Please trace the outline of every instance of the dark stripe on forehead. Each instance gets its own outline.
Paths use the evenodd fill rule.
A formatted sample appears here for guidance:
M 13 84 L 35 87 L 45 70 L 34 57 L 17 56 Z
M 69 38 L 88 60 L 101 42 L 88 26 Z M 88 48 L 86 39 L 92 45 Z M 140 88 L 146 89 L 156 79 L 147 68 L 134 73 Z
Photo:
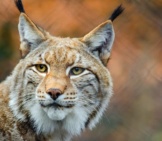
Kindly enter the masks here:
M 44 56 L 44 60 L 49 64 L 56 65 L 71 64 L 75 62 L 76 58 L 77 50 L 70 47 L 68 47 L 64 46 L 66 47 L 51 47 L 51 50 L 46 52 Z
M 77 62 L 75 63 L 82 63 L 82 57 L 80 55 L 79 58 Z
M 40 55 L 38 56 L 40 61 L 43 61 L 42 54 L 38 54 Z

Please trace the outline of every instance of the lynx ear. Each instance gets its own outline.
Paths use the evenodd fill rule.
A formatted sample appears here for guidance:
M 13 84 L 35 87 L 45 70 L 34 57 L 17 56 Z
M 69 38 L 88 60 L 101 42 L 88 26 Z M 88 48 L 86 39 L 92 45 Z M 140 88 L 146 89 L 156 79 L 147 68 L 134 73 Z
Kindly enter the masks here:
M 109 58 L 110 56 L 110 54 L 114 40 L 114 36 L 115 36 L 111 20 L 109 20 L 105 22 L 100 25 L 93 30 L 82 38 L 82 41 L 87 44 L 89 51 L 101 60 L 104 65 L 106 66 Z
M 29 52 L 37 47 L 41 42 L 45 40 L 45 36 L 43 32 L 31 21 L 25 13 L 21 13 L 19 19 L 19 23 L 18 28 L 20 36 L 20 39 L 21 43 L 20 48 L 22 55 L 22 57 L 25 57 Z

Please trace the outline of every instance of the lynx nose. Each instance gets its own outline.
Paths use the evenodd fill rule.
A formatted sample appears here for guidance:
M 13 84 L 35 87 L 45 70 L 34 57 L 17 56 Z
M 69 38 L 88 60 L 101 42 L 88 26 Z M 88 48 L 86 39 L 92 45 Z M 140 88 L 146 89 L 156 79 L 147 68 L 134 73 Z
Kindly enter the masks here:
M 48 89 L 46 93 L 50 95 L 53 100 L 56 100 L 61 94 L 62 96 L 62 91 L 58 89 L 54 88 L 49 88 L 51 89 Z

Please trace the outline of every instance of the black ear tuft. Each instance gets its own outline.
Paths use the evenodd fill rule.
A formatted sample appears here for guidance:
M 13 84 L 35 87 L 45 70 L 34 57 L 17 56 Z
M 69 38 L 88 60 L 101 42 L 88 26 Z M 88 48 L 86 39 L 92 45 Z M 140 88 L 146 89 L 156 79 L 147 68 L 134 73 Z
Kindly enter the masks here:
M 123 9 L 122 5 L 121 5 L 117 7 L 112 14 L 109 19 L 109 20 L 113 21 L 124 11 L 124 7 Z
M 14 0 L 16 5 L 18 9 L 21 13 L 25 13 L 25 11 L 21 0 Z

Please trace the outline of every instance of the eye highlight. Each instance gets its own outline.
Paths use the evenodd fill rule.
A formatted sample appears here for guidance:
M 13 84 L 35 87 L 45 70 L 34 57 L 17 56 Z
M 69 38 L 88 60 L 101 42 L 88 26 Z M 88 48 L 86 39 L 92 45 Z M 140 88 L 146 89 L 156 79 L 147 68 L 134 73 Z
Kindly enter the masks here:
M 47 71 L 48 70 L 46 65 L 42 64 L 39 64 L 35 65 L 35 67 L 38 71 L 42 73 L 46 73 Z
M 75 67 L 71 69 L 69 73 L 71 75 L 78 75 L 84 72 L 85 69 L 83 68 L 77 67 Z

